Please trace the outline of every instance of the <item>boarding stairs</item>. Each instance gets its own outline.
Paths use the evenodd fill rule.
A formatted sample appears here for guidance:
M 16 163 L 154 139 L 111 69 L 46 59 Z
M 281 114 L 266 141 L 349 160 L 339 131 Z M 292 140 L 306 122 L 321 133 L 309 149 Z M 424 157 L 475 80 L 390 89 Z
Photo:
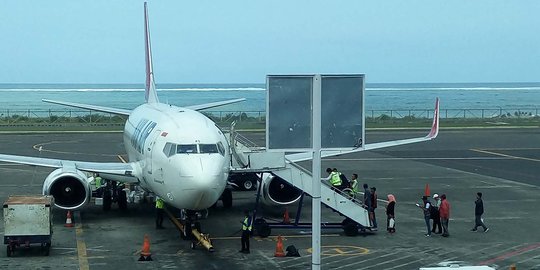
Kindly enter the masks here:
M 227 136 L 230 141 L 232 166 L 231 167 L 232 171 L 237 172 L 270 172 L 311 196 L 313 193 L 313 181 L 311 172 L 288 159 L 286 154 L 282 152 L 267 151 L 262 147 L 258 147 L 246 138 L 235 132 L 233 126 Z M 365 228 L 371 228 L 368 211 L 362 206 L 362 201 L 351 197 L 348 193 L 333 189 L 326 181 L 321 180 L 321 202 L 325 205 L 342 215 L 347 217 Z

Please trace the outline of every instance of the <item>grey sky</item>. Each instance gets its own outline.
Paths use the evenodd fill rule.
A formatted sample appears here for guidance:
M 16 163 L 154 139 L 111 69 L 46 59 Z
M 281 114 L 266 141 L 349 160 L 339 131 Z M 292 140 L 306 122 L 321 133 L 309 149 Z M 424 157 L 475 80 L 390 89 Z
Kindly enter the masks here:
M 427 1 L 235 1 L 160 1 L 148 1 L 155 74 L 157 83 L 263 83 L 267 74 L 306 73 L 365 73 L 369 82 L 540 82 L 540 36 L 537 29 L 540 25 L 540 1 L 483 1 L 479 0 Z M 143 1 L 28 1 L 0 1 L 0 31 L 2 38 L 0 45 L 0 83 L 144 83 Z

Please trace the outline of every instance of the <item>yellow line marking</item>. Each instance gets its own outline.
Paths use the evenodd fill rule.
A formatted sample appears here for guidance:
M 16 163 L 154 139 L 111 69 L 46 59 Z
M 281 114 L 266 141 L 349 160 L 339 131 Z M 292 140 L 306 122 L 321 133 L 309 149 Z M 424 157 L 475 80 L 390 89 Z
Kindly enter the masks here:
M 329 245 L 331 246 L 321 246 L 321 255 L 330 256 L 350 256 L 363 255 L 369 253 L 369 249 L 361 247 L 355 246 Z M 306 250 L 310 253 L 314 251 L 310 248 Z
M 76 227 L 76 235 L 77 249 L 79 265 L 79 269 L 82 270 L 89 270 L 89 266 L 87 253 L 86 244 L 84 240 L 83 235 L 82 221 L 79 212 L 76 212 L 75 214 L 77 222 Z
M 515 156 L 499 153 L 484 150 L 476 149 L 469 149 L 472 151 L 493 155 L 505 157 L 515 159 L 525 160 L 529 161 L 540 162 L 540 160 L 538 159 L 529 158 L 523 157 Z
M 212 237 L 212 240 L 237 240 L 241 238 L 242 237 L 236 236 L 232 236 L 230 237 Z M 288 235 L 290 236 L 284 235 L 283 234 L 282 239 L 291 238 L 310 238 L 313 236 L 309 235 Z M 257 241 L 269 240 L 270 241 L 277 241 L 277 237 L 262 238 L 260 237 L 255 237 L 253 238 Z M 323 234 L 325 235 L 321 235 L 321 237 L 336 237 L 341 236 L 338 234 Z
M 117 156 L 122 163 L 127 163 L 127 162 L 121 155 L 117 155 Z

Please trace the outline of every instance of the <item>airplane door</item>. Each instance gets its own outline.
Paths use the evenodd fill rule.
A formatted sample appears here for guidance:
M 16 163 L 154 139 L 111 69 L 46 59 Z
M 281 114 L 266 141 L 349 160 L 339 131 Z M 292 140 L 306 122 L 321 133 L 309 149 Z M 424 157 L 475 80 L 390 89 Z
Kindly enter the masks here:
M 148 170 L 148 174 L 153 175 L 154 178 L 158 178 L 161 180 L 163 175 L 159 176 L 154 174 L 154 170 L 156 166 L 156 162 L 153 157 L 154 149 L 153 149 L 155 145 L 157 137 L 161 134 L 161 130 L 158 129 L 153 132 L 149 138 L 149 143 L 146 150 L 148 151 L 149 155 L 149 161 L 147 166 Z

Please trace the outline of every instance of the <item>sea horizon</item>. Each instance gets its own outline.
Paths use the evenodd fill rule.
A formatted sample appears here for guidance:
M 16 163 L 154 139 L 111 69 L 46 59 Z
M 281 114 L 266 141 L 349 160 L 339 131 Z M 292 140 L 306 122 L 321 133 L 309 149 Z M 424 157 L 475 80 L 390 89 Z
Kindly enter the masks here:
M 365 110 L 431 110 L 434 106 L 435 98 L 441 98 L 441 109 L 506 109 L 510 111 L 525 110 L 536 114 L 540 105 L 540 82 L 469 83 L 367 83 L 365 94 Z M 48 99 L 89 104 L 126 109 L 133 109 L 144 102 L 144 84 L 132 83 L 102 83 L 98 84 L 74 83 L 0 83 L 0 112 L 6 111 L 43 110 L 67 110 L 72 108 L 41 102 L 42 99 Z M 158 96 L 161 102 L 178 106 L 186 106 L 239 98 L 245 98 L 247 101 L 211 109 L 211 111 L 258 112 L 266 110 L 266 87 L 264 83 L 224 83 L 218 84 L 168 83 L 156 84 L 158 91 Z

